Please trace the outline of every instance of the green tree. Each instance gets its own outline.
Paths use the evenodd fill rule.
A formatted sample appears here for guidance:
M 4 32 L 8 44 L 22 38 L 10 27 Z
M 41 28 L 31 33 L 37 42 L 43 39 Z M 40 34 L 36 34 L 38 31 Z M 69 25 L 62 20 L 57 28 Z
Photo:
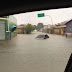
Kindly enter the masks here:
M 35 29 L 36 29 L 36 27 L 38 26 L 34 25 Z
M 30 34 L 34 29 L 33 25 L 31 24 L 27 24 L 25 30 L 27 34 Z
M 37 29 L 36 28 L 35 24 L 34 26 L 33 24 L 33 30 Z
M 21 24 L 20 26 L 25 26 L 25 24 Z

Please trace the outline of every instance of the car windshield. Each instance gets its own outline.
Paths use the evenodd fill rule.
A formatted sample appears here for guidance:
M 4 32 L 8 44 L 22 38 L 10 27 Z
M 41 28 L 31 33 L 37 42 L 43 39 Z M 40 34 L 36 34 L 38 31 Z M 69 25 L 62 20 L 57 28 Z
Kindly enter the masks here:
M 70 54 L 71 56 L 72 50 L 72 8 L 67 8 L 65 9 L 60 9 L 40 11 L 25 13 L 17 14 L 8 16 L 0 17 L 0 72 L 64 72 L 66 65 L 68 61 Z

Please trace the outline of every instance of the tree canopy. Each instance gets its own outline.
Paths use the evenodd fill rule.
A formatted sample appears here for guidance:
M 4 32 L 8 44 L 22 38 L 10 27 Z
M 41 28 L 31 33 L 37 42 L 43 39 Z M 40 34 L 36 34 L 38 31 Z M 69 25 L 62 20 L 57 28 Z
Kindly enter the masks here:
M 30 34 L 34 29 L 35 31 L 35 26 L 31 24 L 27 24 L 25 30 L 27 34 Z

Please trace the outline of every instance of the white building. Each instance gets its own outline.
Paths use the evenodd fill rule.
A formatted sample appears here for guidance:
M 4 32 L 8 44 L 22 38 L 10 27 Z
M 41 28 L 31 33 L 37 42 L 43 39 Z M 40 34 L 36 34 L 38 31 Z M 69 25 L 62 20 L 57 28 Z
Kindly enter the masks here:
M 44 25 L 44 29 L 48 29 L 48 25 Z

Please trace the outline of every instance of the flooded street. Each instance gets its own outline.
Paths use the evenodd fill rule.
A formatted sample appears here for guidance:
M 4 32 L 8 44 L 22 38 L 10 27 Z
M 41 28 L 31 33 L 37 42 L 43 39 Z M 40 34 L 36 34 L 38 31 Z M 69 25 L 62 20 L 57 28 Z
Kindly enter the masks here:
M 39 40 L 35 39 L 36 36 L 43 33 L 38 32 L 34 32 L 31 34 L 18 34 L 17 37 L 13 38 L 10 42 L 10 40 L 6 41 L 0 41 L 0 72 L 64 72 L 65 68 L 69 58 L 72 51 L 72 38 L 68 38 L 70 37 L 66 38 L 65 36 L 58 35 L 48 34 L 50 38 L 45 40 Z

